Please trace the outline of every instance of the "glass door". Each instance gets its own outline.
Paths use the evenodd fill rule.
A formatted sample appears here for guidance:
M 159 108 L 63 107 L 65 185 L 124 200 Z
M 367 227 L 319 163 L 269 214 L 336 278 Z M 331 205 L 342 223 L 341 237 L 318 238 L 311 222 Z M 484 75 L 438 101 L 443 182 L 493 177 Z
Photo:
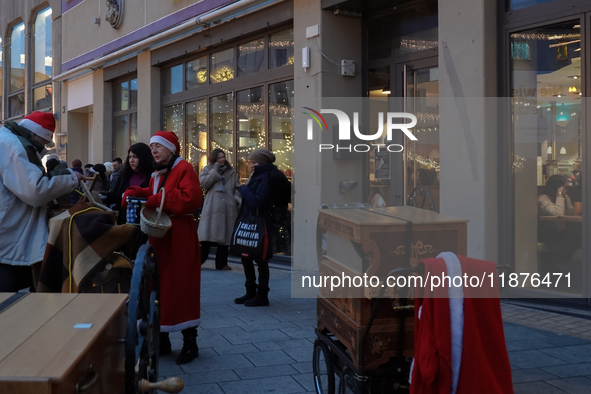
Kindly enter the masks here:
M 586 289 L 583 261 L 584 185 L 589 172 L 582 170 L 585 162 L 583 100 L 586 79 L 583 35 L 585 18 L 576 17 L 568 20 L 510 33 L 510 89 L 513 155 L 513 233 L 515 272 L 520 275 L 537 274 L 542 281 L 551 282 L 552 286 L 538 286 L 530 281 L 520 286 L 524 290 L 539 292 L 543 287 L 545 296 L 554 297 L 568 296 L 583 297 Z
M 398 181 L 391 184 L 391 192 L 393 196 L 398 196 L 396 205 L 411 205 L 424 209 L 429 209 L 439 212 L 440 208 L 439 187 L 440 158 L 439 143 L 439 88 L 437 58 L 433 57 L 396 65 L 396 92 L 401 92 L 403 111 L 411 113 L 417 117 L 417 125 L 410 130 L 417 138 L 417 142 L 401 136 L 404 154 L 391 161 L 396 168 L 392 171 L 399 174 Z

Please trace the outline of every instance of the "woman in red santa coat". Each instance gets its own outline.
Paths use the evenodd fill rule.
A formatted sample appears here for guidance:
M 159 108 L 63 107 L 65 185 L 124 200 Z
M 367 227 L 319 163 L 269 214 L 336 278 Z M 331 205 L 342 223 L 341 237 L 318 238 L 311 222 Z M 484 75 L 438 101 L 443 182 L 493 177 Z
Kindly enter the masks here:
M 193 212 L 201 206 L 202 196 L 198 177 L 192 165 L 179 157 L 180 148 L 177 136 L 173 132 L 159 131 L 150 139 L 150 147 L 156 163 L 156 172 L 152 173 L 149 188 L 133 187 L 128 188 L 123 198 L 122 207 L 128 196 L 148 198 L 145 205 L 148 210 L 160 207 L 162 196 L 161 188 L 165 189 L 163 211 L 171 216 L 172 228 L 161 238 L 150 237 L 149 243 L 155 246 L 158 259 L 161 294 L 160 299 L 161 323 L 160 354 L 171 353 L 171 345 L 168 333 L 181 330 L 183 337 L 183 347 L 176 360 L 176 364 L 185 364 L 198 357 L 198 347 L 196 342 L 197 330 L 200 320 L 200 281 L 201 277 L 199 243 Z

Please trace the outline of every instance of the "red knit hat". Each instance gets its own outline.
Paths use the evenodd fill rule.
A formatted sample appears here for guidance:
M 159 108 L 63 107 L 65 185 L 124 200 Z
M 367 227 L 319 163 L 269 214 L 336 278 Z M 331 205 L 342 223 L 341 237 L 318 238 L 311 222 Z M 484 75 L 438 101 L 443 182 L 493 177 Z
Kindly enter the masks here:
M 53 141 L 53 134 L 55 130 L 55 120 L 53 114 L 37 111 L 35 111 L 27 116 L 19 122 L 19 125 L 27 129 L 33 133 L 48 141 Z
M 158 143 L 162 145 L 174 153 L 180 153 L 180 149 L 179 140 L 177 136 L 174 132 L 166 131 L 158 131 L 151 137 L 150 141 L 150 145 L 153 143 Z

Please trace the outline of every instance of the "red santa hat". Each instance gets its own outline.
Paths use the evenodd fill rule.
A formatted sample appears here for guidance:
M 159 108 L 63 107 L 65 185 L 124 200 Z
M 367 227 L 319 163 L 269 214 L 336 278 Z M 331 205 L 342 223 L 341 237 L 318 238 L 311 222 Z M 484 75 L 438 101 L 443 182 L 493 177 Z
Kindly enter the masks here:
M 53 114 L 37 111 L 35 111 L 27 116 L 19 122 L 19 125 L 27 129 L 33 133 L 48 141 L 53 141 L 53 134 L 55 130 L 55 120 Z
M 153 143 L 158 143 L 162 145 L 174 153 L 180 153 L 180 149 L 179 140 L 177 136 L 174 132 L 166 131 L 158 131 L 151 137 L 150 141 L 150 145 Z

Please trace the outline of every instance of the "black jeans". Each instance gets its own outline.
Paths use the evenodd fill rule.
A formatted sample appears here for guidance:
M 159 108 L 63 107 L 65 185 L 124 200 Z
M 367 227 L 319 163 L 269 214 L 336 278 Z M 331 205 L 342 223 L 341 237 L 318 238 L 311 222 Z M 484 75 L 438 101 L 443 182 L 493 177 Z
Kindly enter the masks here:
M 257 260 L 256 261 L 249 257 L 242 256 L 241 261 L 243 266 L 246 279 L 245 285 L 247 288 L 256 286 L 256 275 L 254 265 L 255 261 L 258 267 L 259 279 L 258 289 L 265 292 L 269 292 L 269 279 L 270 275 L 269 268 L 269 259 Z
M 0 292 L 16 292 L 22 289 L 33 286 L 33 277 L 32 268 L 29 266 L 14 266 L 0 263 Z
M 217 250 L 216 251 L 215 265 L 217 270 L 220 270 L 227 265 L 229 246 L 227 245 L 220 245 L 212 242 L 204 241 L 200 243 L 201 257 L 201 265 L 207 260 L 211 246 L 216 246 Z

